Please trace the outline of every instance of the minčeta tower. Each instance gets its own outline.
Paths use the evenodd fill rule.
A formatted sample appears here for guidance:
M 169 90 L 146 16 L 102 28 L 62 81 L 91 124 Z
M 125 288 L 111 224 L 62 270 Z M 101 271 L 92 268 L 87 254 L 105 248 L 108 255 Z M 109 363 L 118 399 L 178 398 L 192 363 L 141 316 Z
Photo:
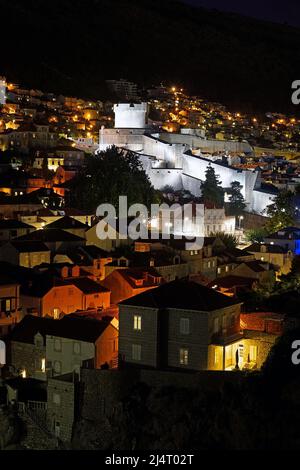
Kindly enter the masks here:
M 144 103 L 123 103 L 115 104 L 113 109 L 115 114 L 115 128 L 129 128 L 142 129 L 146 127 L 147 103 L 143 102 Z

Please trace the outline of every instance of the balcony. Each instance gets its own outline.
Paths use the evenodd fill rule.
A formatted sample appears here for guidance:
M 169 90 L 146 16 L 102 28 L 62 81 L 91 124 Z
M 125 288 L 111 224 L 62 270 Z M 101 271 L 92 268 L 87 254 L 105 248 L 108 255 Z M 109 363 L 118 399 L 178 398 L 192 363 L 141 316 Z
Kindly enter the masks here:
M 223 328 L 218 331 L 220 332 L 213 333 L 211 337 L 211 342 L 214 344 L 225 345 L 234 341 L 237 341 L 243 337 L 243 335 L 240 330 L 240 325 L 236 323 L 235 324 L 229 327 Z

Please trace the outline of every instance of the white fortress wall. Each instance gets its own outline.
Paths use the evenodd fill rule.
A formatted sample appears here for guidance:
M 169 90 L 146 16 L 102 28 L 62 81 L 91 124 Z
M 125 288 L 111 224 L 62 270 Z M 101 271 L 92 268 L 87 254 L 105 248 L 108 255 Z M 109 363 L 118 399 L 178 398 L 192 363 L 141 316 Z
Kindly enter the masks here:
M 202 151 L 214 153 L 219 151 L 223 152 L 224 151 L 240 153 L 253 153 L 253 149 L 248 142 L 230 141 L 213 139 L 209 140 L 203 139 L 199 145 L 199 147 Z
M 203 143 L 203 138 L 193 135 L 189 134 L 173 133 L 162 132 L 159 136 L 162 141 L 173 144 L 185 144 L 194 149 L 195 148 L 199 148 L 201 144 L 202 141 Z
M 167 185 L 172 186 L 175 190 L 179 190 L 183 189 L 181 174 L 182 176 L 182 169 L 166 169 L 163 161 L 159 161 L 149 155 L 139 154 L 139 159 L 141 163 L 144 170 L 148 176 L 155 189 L 161 189 Z
M 199 180 L 205 180 L 205 174 L 206 170 L 209 165 L 214 169 L 216 173 L 220 178 L 223 187 L 229 187 L 230 183 L 233 179 L 232 171 L 226 167 L 217 164 L 206 159 L 202 157 L 198 157 L 187 153 L 183 155 L 183 173 Z M 239 182 L 241 179 L 240 175 Z
M 204 129 L 196 128 L 181 128 L 180 131 L 181 134 L 185 135 L 189 134 L 190 135 L 196 136 L 201 138 L 205 138 L 205 131 Z
M 153 166 L 156 162 L 154 157 L 148 155 L 140 154 L 138 153 L 139 160 L 142 165 L 143 169 L 147 174 L 149 176 L 151 172 Z
M 144 129 L 106 129 L 102 128 L 99 133 L 99 150 L 105 150 L 109 147 L 114 145 L 118 147 L 126 148 L 130 150 L 139 152 L 143 150 L 143 145 Z
M 164 160 L 166 165 L 170 168 L 182 168 L 182 155 L 187 149 L 187 145 L 180 143 L 176 144 L 172 144 L 161 141 L 156 135 L 149 136 L 145 135 L 144 138 L 144 147 L 143 152 L 146 154 L 155 156 L 158 160 Z
M 231 152 L 248 153 L 252 153 L 253 151 L 252 147 L 250 146 L 248 142 L 231 141 L 212 139 L 208 139 L 202 138 L 192 134 L 188 134 L 170 133 L 165 132 L 160 134 L 160 139 L 167 142 L 174 143 L 184 143 L 188 145 L 193 149 L 199 148 L 203 151 L 208 152 L 227 151 Z
M 254 188 L 258 188 L 258 184 L 260 187 L 260 182 L 258 182 L 259 175 L 259 171 L 246 170 L 242 170 L 242 171 L 244 178 L 244 186 L 243 190 L 245 194 L 244 197 L 246 202 L 251 205 L 251 203 L 253 199 L 253 194 Z
M 182 170 L 178 169 L 152 168 L 148 174 L 149 178 L 155 189 L 161 189 L 168 185 L 173 187 L 175 191 L 181 190 L 183 189 L 182 178 Z
M 191 193 L 197 197 L 201 197 L 200 183 L 199 179 L 189 175 L 187 175 L 183 173 L 182 176 L 182 181 L 183 189 L 190 191 Z
M 252 193 L 251 204 L 249 210 L 258 214 L 265 215 L 263 212 L 267 207 L 268 205 L 272 204 L 273 201 L 275 197 L 275 194 L 269 193 L 265 191 L 262 191 L 258 189 L 255 189 Z
M 153 137 L 149 135 L 144 135 L 143 146 L 143 153 L 149 155 L 151 155 L 155 157 L 159 160 L 164 160 L 165 158 L 165 144 L 158 139 Z
M 257 174 L 246 170 L 239 170 L 215 163 L 201 157 L 197 157 L 186 153 L 183 156 L 183 174 L 201 180 L 205 180 L 205 173 L 206 169 L 209 164 L 214 168 L 216 175 L 219 175 L 223 188 L 229 188 L 232 181 L 238 181 L 242 186 L 242 193 L 247 203 L 251 203 L 251 194 L 255 185 Z

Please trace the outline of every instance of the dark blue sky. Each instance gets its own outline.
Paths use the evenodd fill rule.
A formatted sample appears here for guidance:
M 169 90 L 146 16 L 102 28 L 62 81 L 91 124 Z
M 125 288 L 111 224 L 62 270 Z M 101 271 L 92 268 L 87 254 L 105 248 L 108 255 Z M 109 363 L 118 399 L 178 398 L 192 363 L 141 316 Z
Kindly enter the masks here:
M 230 11 L 257 18 L 283 23 L 285 22 L 292 25 L 300 27 L 300 0 L 246 0 L 182 0 L 186 3 L 189 3 L 198 6 L 217 9 L 221 11 Z

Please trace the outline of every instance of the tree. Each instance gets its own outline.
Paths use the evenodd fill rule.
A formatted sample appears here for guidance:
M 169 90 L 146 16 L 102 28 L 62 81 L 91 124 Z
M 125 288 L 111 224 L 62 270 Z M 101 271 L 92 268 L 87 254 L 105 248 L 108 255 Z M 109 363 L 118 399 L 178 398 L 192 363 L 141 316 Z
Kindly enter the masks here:
M 242 214 L 246 206 L 244 197 L 243 196 L 241 192 L 241 191 L 243 187 L 238 181 L 235 181 L 231 182 L 231 188 L 229 192 L 229 208 L 230 214 L 236 216 L 236 217 Z
M 295 255 L 292 260 L 291 269 L 289 273 L 281 275 L 280 278 L 280 289 L 283 291 L 287 291 L 292 289 L 296 291 L 298 288 L 299 290 L 300 282 L 300 255 Z
M 219 180 L 219 176 L 215 174 L 214 168 L 213 168 L 210 163 L 207 167 L 205 174 L 205 181 L 202 181 L 200 186 L 204 203 L 209 203 L 221 208 L 224 204 L 224 191 Z
M 86 168 L 76 177 L 70 183 L 70 204 L 81 209 L 96 210 L 99 204 L 104 203 L 109 203 L 118 209 L 119 196 L 123 195 L 127 196 L 127 202 L 129 206 L 135 203 L 145 204 L 148 208 L 154 202 L 159 202 L 158 197 L 158 192 L 155 191 L 139 160 L 139 156 L 131 152 L 122 150 L 116 147 L 112 147 L 107 150 L 95 156 L 88 158 Z
M 270 233 L 275 232 L 281 228 L 293 225 L 294 221 L 294 210 L 292 202 L 293 194 L 290 190 L 286 190 L 279 193 L 275 198 L 273 204 L 269 205 L 266 210 L 267 215 L 270 219 L 266 224 L 266 230 Z
M 259 243 L 264 241 L 264 239 L 268 234 L 268 233 L 265 227 L 261 227 L 257 228 L 249 229 L 245 234 L 247 241 L 254 243 Z
M 209 235 L 217 238 L 220 239 L 227 249 L 232 249 L 236 248 L 238 242 L 236 237 L 233 235 L 222 232 L 214 232 L 216 233 L 212 233 Z M 218 248 L 217 251 L 219 251 Z

